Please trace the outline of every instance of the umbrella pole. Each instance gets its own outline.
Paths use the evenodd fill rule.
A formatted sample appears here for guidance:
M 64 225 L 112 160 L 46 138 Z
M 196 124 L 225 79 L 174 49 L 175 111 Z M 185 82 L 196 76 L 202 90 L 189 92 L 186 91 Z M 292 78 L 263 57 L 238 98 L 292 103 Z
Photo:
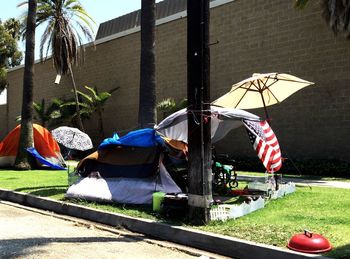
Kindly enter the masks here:
M 270 125 L 271 126 L 270 118 L 269 117 L 266 106 L 262 93 L 263 92 L 260 92 L 262 100 L 264 107 L 265 114 L 266 116 L 266 120 Z M 278 178 L 279 178 L 277 174 L 273 173 L 273 175 L 275 182 L 275 187 L 277 191 L 279 189 Z
M 260 92 L 264 108 L 266 119 L 269 123 L 270 125 L 270 119 L 268 114 L 267 109 L 264 98 L 262 92 Z

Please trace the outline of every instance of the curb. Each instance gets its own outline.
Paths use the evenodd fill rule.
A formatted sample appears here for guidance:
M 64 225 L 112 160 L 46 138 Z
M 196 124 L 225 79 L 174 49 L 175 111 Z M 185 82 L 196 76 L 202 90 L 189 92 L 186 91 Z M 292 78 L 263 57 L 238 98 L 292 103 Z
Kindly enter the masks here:
M 107 212 L 82 206 L 41 197 L 34 196 L 29 194 L 0 189 L 0 199 L 28 206 L 51 211 L 57 213 L 84 219 L 116 227 L 120 226 L 134 232 L 145 234 L 149 236 L 184 245 L 226 256 L 238 258 L 242 258 L 253 259 L 258 258 L 262 259 L 266 258 L 294 259 L 301 258 L 315 258 L 326 259 L 327 257 L 317 255 L 300 253 L 276 247 L 243 240 L 231 237 L 185 228 L 186 227 L 173 226 L 151 220 L 132 217 L 120 214 Z

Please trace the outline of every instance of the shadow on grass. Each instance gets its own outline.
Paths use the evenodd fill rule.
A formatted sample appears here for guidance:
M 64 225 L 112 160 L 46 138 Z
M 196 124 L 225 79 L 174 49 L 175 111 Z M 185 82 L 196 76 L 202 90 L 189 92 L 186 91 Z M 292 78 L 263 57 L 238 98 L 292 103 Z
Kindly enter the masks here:
M 66 188 L 52 188 L 50 189 L 43 189 L 35 191 L 29 192 L 30 194 L 43 197 L 48 197 L 60 194 L 65 194 L 66 192 Z
M 58 185 L 54 186 L 38 186 L 28 187 L 18 188 L 13 191 L 18 191 L 18 192 L 31 190 L 44 189 L 60 188 L 67 188 L 67 185 Z
M 13 191 L 15 191 L 28 193 L 32 195 L 44 197 L 48 197 L 60 194 L 64 194 L 66 192 L 67 188 L 67 186 L 65 185 L 59 185 L 55 186 L 44 186 L 28 187 L 18 188 Z M 32 190 L 34 191 L 29 191 Z
M 340 246 L 332 250 L 328 253 L 325 254 L 325 256 L 332 257 L 330 258 L 345 259 L 349 259 L 350 257 L 350 244 L 347 244 L 343 246 Z

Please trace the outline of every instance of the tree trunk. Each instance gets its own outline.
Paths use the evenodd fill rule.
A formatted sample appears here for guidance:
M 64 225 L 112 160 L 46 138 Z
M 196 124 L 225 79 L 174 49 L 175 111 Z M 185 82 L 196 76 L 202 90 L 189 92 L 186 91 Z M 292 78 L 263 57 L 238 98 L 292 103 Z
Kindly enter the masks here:
M 212 195 L 211 144 L 210 82 L 209 77 L 210 73 L 209 36 L 209 0 L 187 0 L 187 49 L 188 103 L 188 138 L 189 160 L 189 219 L 192 224 L 197 225 L 207 224 L 209 221 L 210 204 L 213 200 Z
M 77 118 L 78 127 L 81 131 L 85 132 L 81 117 L 79 103 L 78 95 L 75 81 L 73 73 L 71 66 L 72 65 L 69 65 L 69 69 L 73 86 L 74 97 L 75 99 L 76 108 Z
M 21 120 L 20 140 L 17 156 L 15 162 L 15 169 L 29 170 L 33 167 L 34 163 L 34 159 L 26 150 L 26 148 L 34 146 L 33 131 L 33 99 L 34 77 L 34 68 L 35 46 L 35 29 L 37 1 L 35 0 L 28 0 L 28 15 L 27 20 L 26 41 L 25 62 L 23 82 L 23 88 Z
M 104 127 L 103 120 L 103 116 L 102 111 L 99 107 L 98 112 L 98 123 L 99 133 L 101 141 L 105 138 Z
M 156 94 L 155 71 L 155 55 L 154 51 L 155 41 L 155 0 L 142 0 L 141 13 L 141 49 L 140 72 L 140 82 L 139 103 L 138 124 L 140 128 L 149 127 L 153 127 L 156 123 Z

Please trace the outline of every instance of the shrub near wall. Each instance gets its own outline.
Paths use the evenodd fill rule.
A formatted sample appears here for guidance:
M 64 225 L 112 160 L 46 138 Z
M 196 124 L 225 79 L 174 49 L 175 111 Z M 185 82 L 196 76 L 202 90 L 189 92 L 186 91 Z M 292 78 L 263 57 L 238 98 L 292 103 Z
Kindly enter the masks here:
M 305 175 L 322 176 L 335 177 L 350 178 L 350 163 L 344 161 L 333 159 L 317 159 L 295 160 L 286 159 L 283 163 L 282 168 L 277 172 L 282 174 L 301 175 Z M 262 164 L 258 158 L 252 158 L 243 157 L 235 159 L 236 163 L 237 171 L 264 172 L 266 171 Z

